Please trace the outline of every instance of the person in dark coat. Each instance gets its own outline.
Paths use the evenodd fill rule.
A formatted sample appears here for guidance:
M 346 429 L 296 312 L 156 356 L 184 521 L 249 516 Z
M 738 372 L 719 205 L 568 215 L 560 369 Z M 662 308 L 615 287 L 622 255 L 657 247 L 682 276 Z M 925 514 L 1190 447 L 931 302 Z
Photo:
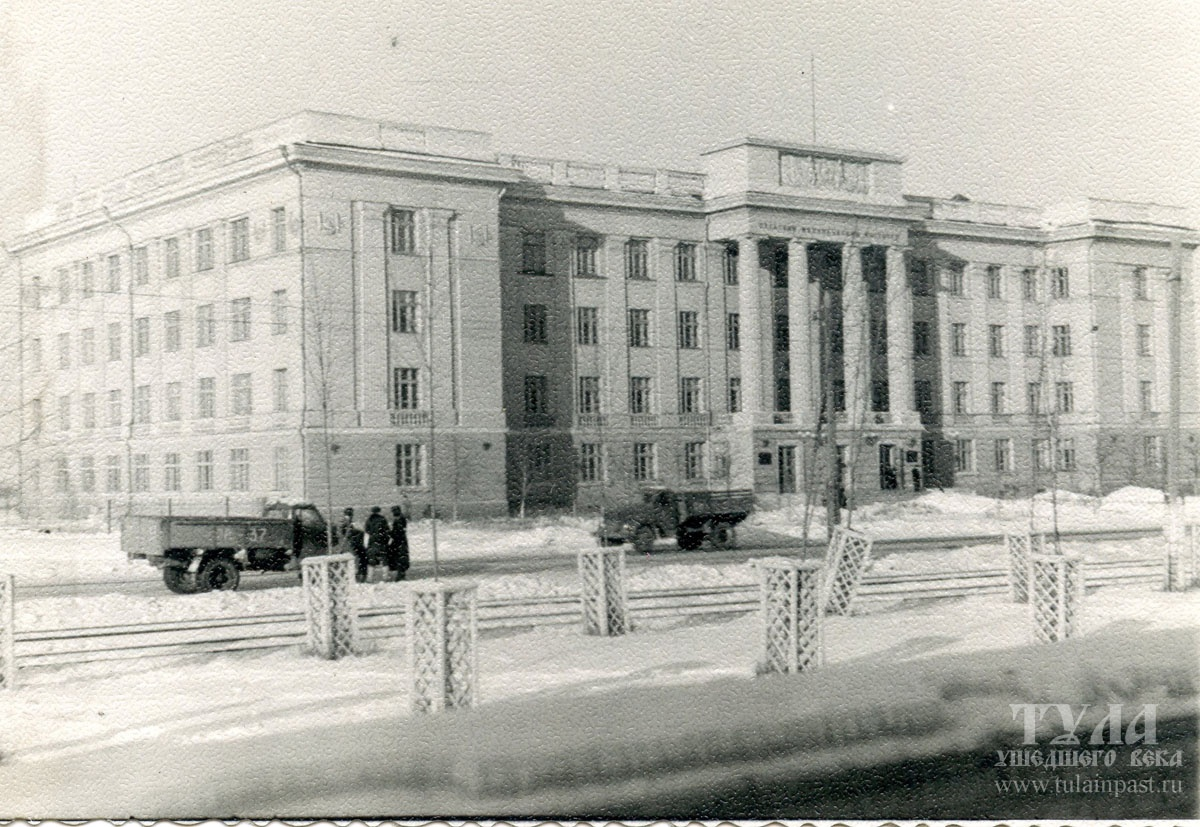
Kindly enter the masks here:
M 367 520 L 364 527 L 367 538 L 366 554 L 368 566 L 373 567 L 385 565 L 389 539 L 389 527 L 387 519 L 382 515 L 380 507 L 374 506 Z
M 346 508 L 343 513 L 343 518 L 338 530 L 339 540 L 337 549 L 338 553 L 346 553 L 354 555 L 356 563 L 356 580 L 364 583 L 367 573 L 367 558 L 363 531 L 357 528 L 353 523 L 354 512 L 352 508 Z
M 387 563 L 390 575 L 392 580 L 403 580 L 410 565 L 409 549 L 407 534 L 407 520 L 400 506 L 393 506 L 391 529 L 387 552 Z

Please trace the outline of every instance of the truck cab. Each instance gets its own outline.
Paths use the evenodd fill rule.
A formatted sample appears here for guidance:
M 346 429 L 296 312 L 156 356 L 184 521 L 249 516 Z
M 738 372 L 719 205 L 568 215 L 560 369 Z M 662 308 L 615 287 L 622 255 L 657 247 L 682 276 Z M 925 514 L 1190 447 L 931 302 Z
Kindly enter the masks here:
M 293 554 L 297 560 L 317 554 L 326 553 L 328 537 L 328 525 L 318 508 L 311 503 L 293 504 L 278 502 L 267 505 L 264 509 L 264 517 L 290 519 L 293 524 Z

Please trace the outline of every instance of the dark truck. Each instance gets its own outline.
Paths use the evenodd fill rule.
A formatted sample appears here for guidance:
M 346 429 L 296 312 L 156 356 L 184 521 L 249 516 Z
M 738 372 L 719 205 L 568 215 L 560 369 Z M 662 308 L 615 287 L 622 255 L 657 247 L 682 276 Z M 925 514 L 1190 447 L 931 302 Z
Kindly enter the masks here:
M 173 593 L 186 594 L 216 590 L 236 590 L 242 571 L 283 571 L 296 568 L 303 557 L 325 552 L 327 540 L 327 523 L 314 505 L 276 503 L 265 507 L 263 517 L 129 516 L 122 521 L 121 544 L 128 559 L 144 559 L 162 570 L 164 583 Z
M 735 542 L 735 526 L 744 520 L 753 509 L 754 496 L 752 490 L 701 490 L 675 491 L 663 489 L 644 490 L 643 501 L 607 510 L 597 533 L 601 546 L 630 542 L 638 552 L 648 553 L 658 537 L 674 536 L 681 550 L 693 550 L 706 546 L 715 549 L 731 548 Z

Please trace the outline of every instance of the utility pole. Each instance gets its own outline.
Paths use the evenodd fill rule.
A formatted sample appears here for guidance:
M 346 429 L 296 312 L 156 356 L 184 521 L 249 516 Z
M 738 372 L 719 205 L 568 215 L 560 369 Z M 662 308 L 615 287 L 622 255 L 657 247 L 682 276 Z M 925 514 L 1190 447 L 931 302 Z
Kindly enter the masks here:
M 821 314 L 820 332 L 821 336 L 821 383 L 822 409 L 826 424 L 825 443 L 826 472 L 825 487 L 827 541 L 832 539 L 834 527 L 840 523 L 840 508 L 841 470 L 838 458 L 835 388 L 833 365 L 833 306 L 834 294 L 828 287 L 823 271 L 818 278 Z
M 1191 585 L 1185 580 L 1195 574 L 1184 570 L 1185 543 L 1179 468 L 1181 443 L 1181 310 L 1183 251 L 1180 237 L 1176 235 L 1171 238 L 1170 270 L 1167 279 L 1168 325 L 1168 365 L 1169 387 L 1166 490 L 1167 516 L 1165 533 L 1167 561 L 1164 589 L 1168 591 L 1181 591 Z

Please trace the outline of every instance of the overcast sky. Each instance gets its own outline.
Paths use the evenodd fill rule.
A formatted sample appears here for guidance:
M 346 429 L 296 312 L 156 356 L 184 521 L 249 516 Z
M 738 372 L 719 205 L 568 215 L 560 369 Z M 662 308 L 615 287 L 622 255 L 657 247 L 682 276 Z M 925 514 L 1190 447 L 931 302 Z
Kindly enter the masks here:
M 27 89 L 20 112 L 31 118 L 40 104 L 47 198 L 93 186 L 149 163 L 305 108 L 490 131 L 495 150 L 698 168 L 700 150 L 738 135 L 753 134 L 805 142 L 812 140 L 810 56 L 816 63 L 817 142 L 905 155 L 907 192 L 1039 205 L 1082 195 L 1175 203 L 1200 213 L 1200 2 L 985 2 L 965 0 L 711 3 L 655 0 L 481 2 L 477 0 L 305 0 L 256 4 L 251 0 L 79 0 L 0 0 L 7 8 L 10 61 L 0 60 L 0 87 Z

